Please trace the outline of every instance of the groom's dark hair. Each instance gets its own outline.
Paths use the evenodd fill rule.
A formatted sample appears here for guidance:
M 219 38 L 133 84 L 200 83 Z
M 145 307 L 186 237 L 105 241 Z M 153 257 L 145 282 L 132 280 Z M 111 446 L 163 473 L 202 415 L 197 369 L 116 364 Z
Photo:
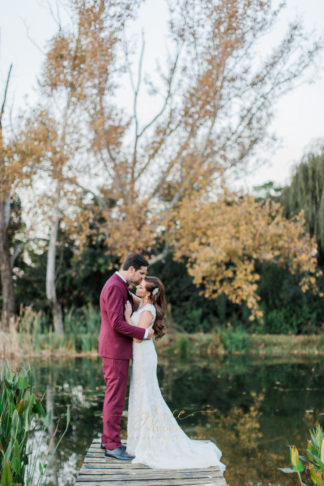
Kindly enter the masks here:
M 149 264 L 145 257 L 140 254 L 134 253 L 128 255 L 124 263 L 122 268 L 123 270 L 127 270 L 132 266 L 137 270 L 138 270 L 143 266 L 147 267 Z

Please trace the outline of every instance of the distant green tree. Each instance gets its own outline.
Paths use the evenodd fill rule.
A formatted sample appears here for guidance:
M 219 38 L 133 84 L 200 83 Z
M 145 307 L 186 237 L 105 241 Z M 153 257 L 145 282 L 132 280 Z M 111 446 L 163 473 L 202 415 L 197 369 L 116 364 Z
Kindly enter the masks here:
M 68 312 L 72 307 L 79 308 L 91 304 L 99 307 L 99 297 L 102 287 L 114 270 L 114 266 L 118 260 L 113 255 L 107 254 L 103 239 L 99 236 L 96 241 L 88 241 L 81 251 L 76 250 L 74 242 L 60 229 L 60 242 L 57 249 L 56 262 L 57 273 L 56 275 L 57 293 L 62 304 L 63 312 Z M 16 295 L 18 304 L 23 306 L 32 305 L 35 310 L 44 312 L 50 317 L 50 308 L 46 299 L 45 288 L 44 284 L 46 272 L 47 253 L 45 249 L 29 246 L 26 252 L 28 256 L 24 261 L 20 261 L 19 271 L 16 278 Z
M 309 292 L 302 293 L 297 284 L 296 277 L 285 268 L 271 263 L 262 264 L 258 263 L 258 269 L 260 279 L 258 290 L 261 300 L 264 313 L 264 326 L 256 330 L 263 332 L 304 334 L 316 332 L 321 332 L 323 322 L 324 304 L 322 298 Z M 308 154 L 296 168 L 290 184 L 285 187 L 278 187 L 271 181 L 259 186 L 253 187 L 256 200 L 266 200 L 270 198 L 281 203 L 284 208 L 284 215 L 289 218 L 304 210 L 307 229 L 311 235 L 316 237 L 318 246 L 318 260 L 321 267 L 324 263 L 324 218 L 323 206 L 324 170 L 324 147 L 321 152 Z M 322 275 L 316 282 L 322 293 L 324 289 L 324 279 Z
M 261 185 L 258 185 L 253 187 L 253 192 L 257 201 L 265 200 L 269 198 L 276 201 L 280 202 L 281 195 L 282 191 L 282 187 L 280 186 L 276 186 L 274 182 L 273 181 L 269 181 Z
M 119 266 L 119 258 L 107 252 L 104 237 L 100 236 L 94 241 L 89 241 L 82 251 L 72 253 L 67 267 L 61 277 L 58 283 L 58 293 L 61 297 L 61 301 L 64 308 L 69 308 L 69 306 L 80 307 L 90 304 L 99 309 L 99 300 L 101 289 L 106 281 Z
M 308 230 L 311 236 L 315 236 L 318 244 L 318 260 L 320 265 L 324 265 L 324 147 L 317 153 L 308 153 L 296 168 L 291 183 L 283 189 L 281 197 L 281 202 L 284 208 L 284 215 L 289 218 L 303 210 L 305 214 L 306 224 Z
M 256 332 L 275 334 L 309 334 L 321 332 L 323 321 L 324 305 L 323 298 L 311 292 L 303 293 L 298 285 L 298 278 L 290 272 L 288 269 L 273 263 L 258 263 L 258 270 L 260 277 L 258 292 L 261 298 L 261 304 L 264 314 L 264 325 L 255 327 Z M 318 287 L 322 293 L 324 289 L 324 280 L 321 276 L 317 281 Z

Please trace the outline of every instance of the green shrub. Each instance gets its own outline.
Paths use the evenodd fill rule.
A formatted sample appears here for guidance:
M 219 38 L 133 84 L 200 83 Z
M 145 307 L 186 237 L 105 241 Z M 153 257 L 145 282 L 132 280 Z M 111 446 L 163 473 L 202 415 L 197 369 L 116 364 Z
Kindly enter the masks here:
M 240 352 L 246 350 L 250 344 L 252 339 L 245 329 L 241 327 L 231 328 L 233 327 L 229 327 L 224 329 L 220 328 L 217 331 L 220 338 L 220 341 L 225 351 L 229 352 L 227 353 Z
M 289 332 L 296 333 L 296 329 L 292 327 L 291 316 L 288 316 L 286 309 L 277 309 L 268 312 L 264 317 L 264 332 L 272 334 L 284 334 Z
M 182 337 L 178 344 L 179 356 L 181 360 L 185 360 L 187 358 L 188 352 L 188 340 L 186 337 Z
M 314 312 L 308 305 L 304 304 L 299 307 L 297 312 L 289 306 L 272 310 L 265 313 L 264 318 L 264 326 L 261 331 L 271 334 L 294 334 L 307 333 L 311 332 L 312 333 L 316 332 L 316 327 L 313 323 L 314 317 Z

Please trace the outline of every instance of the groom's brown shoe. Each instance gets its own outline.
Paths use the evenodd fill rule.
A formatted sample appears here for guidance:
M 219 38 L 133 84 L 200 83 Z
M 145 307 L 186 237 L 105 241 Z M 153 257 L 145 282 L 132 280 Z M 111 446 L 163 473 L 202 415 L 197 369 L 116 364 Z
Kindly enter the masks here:
M 122 447 L 118 447 L 120 448 L 110 449 L 105 448 L 105 456 L 108 457 L 112 457 L 116 459 L 125 460 L 130 460 L 134 459 L 134 456 L 132 456 L 128 455 Z

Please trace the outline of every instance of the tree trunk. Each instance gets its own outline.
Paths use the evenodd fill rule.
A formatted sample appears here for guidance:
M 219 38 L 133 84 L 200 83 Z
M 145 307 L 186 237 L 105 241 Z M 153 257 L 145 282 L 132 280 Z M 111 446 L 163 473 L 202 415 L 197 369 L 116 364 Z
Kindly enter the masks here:
M 56 290 L 55 276 L 56 262 L 56 247 L 58 235 L 59 219 L 59 215 L 58 202 L 54 211 L 49 243 L 48 250 L 47 261 L 46 284 L 46 293 L 47 299 L 51 302 L 52 308 L 53 320 L 54 328 L 55 332 L 59 334 L 63 334 L 63 327 L 62 312 L 61 307 L 57 299 Z
M 0 200 L 0 262 L 1 276 L 2 298 L 1 330 L 8 330 L 10 318 L 14 317 L 15 313 L 15 299 L 11 265 L 7 231 L 9 220 L 9 196 L 4 200 Z
M 14 317 L 15 313 L 15 298 L 9 247 L 8 236 L 7 232 L 10 218 L 10 186 L 5 175 L 5 155 L 2 128 L 2 120 L 6 103 L 6 99 L 12 68 L 12 63 L 8 73 L 3 100 L 1 105 L 0 116 L 0 172 L 1 176 L 0 181 L 0 265 L 2 296 L 2 305 L 1 328 L 2 330 L 8 329 L 10 319 Z

